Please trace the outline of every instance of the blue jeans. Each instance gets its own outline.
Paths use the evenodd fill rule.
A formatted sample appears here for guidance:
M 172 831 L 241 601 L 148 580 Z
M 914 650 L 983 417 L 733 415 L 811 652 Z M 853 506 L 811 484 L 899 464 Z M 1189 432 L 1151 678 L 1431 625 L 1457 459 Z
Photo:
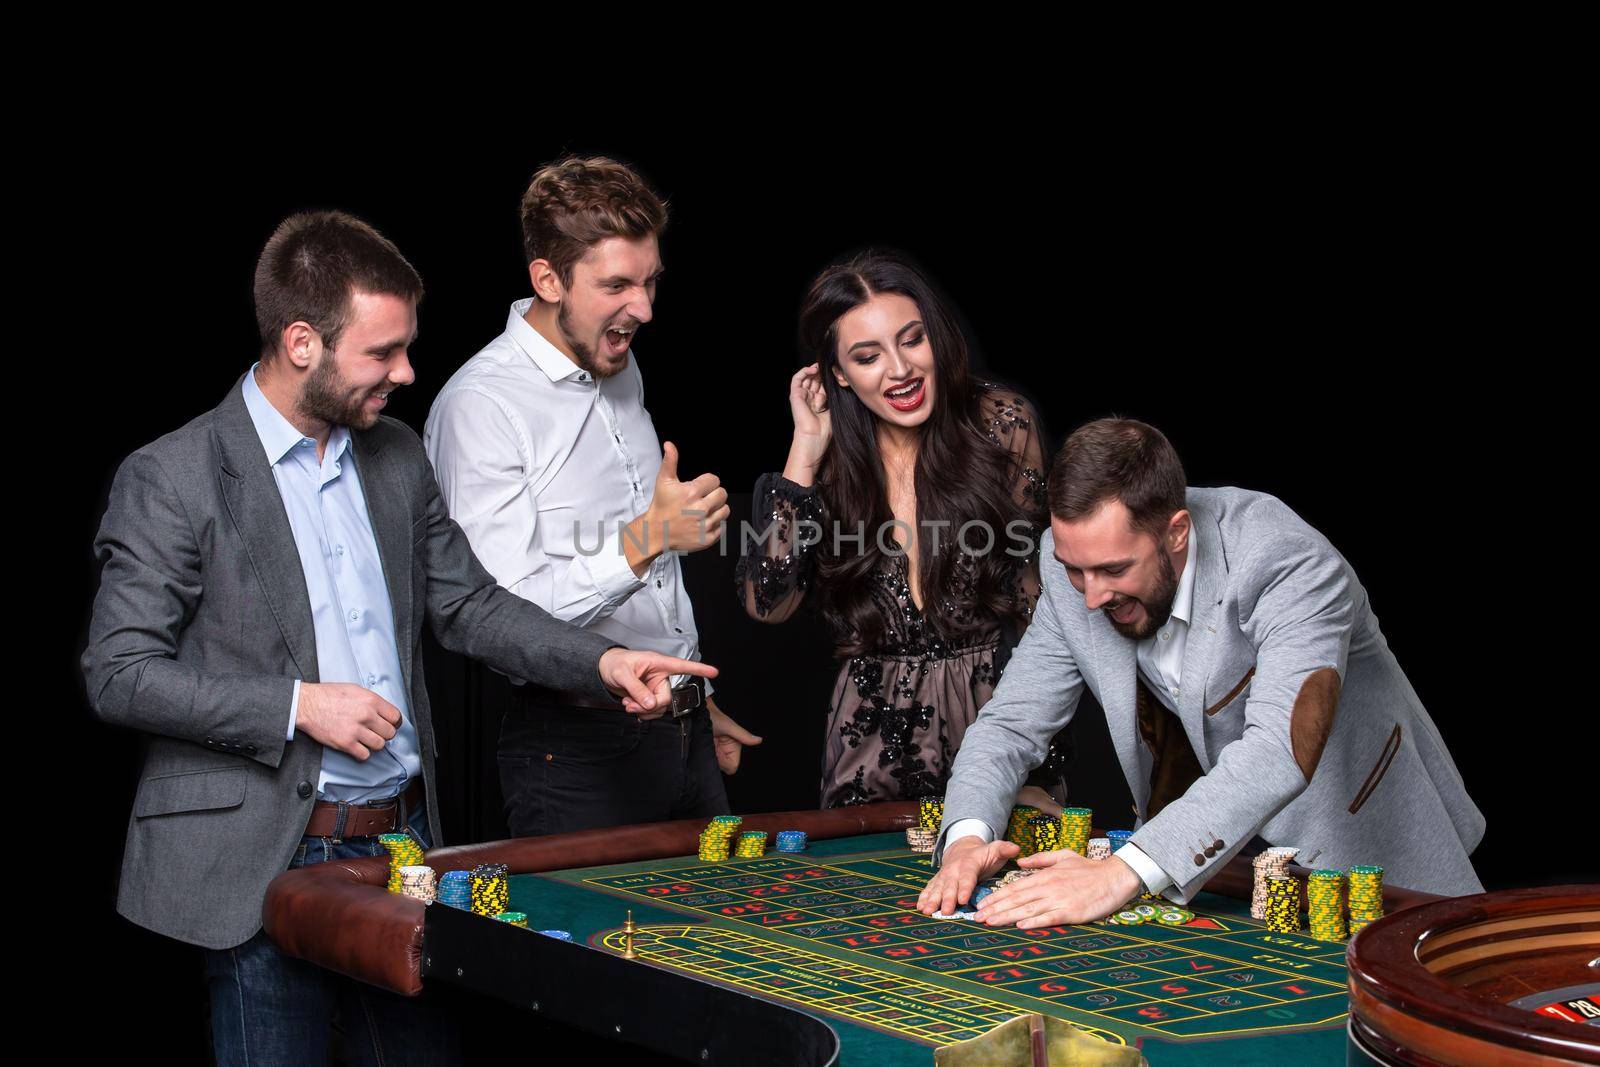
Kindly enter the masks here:
M 346 977 L 282 953 L 263 930 L 233 949 L 205 950 L 205 970 L 210 997 L 213 1047 L 218 1067 L 288 1064 L 297 1067 L 327 1064 L 336 1031 L 348 1062 L 361 1065 L 434 1064 L 460 1062 L 460 1051 L 455 1025 L 427 996 L 407 998 Z M 335 860 L 387 855 L 376 835 L 342 839 L 305 837 L 298 847 L 290 869 Z M 402 822 L 424 847 L 431 845 L 425 807 L 401 812 Z

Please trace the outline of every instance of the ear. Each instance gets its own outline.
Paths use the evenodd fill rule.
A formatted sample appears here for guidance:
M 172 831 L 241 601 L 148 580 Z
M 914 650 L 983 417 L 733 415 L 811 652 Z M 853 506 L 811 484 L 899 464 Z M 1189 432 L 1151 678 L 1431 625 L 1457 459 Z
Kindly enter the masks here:
M 321 354 L 323 347 L 321 337 L 317 330 L 307 322 L 298 320 L 285 327 L 280 339 L 281 349 L 290 364 L 296 368 L 303 371 L 313 366 Z
M 1176 553 L 1182 551 L 1186 548 L 1192 532 L 1192 522 L 1190 514 L 1186 509 L 1180 509 L 1169 521 L 1166 534 L 1167 545 L 1170 552 Z
M 565 291 L 559 277 L 547 259 L 536 259 L 529 264 L 530 281 L 534 292 L 540 301 L 548 303 L 560 303 Z
M 836 382 L 840 388 L 847 391 L 851 389 L 848 379 L 835 367 L 833 372 Z

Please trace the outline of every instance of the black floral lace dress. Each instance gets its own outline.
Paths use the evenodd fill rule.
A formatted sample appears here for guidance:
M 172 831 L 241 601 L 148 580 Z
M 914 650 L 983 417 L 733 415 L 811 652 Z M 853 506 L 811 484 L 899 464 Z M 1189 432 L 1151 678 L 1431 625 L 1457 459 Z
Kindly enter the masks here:
M 825 807 L 942 795 L 964 734 L 994 691 L 1004 642 L 1000 622 L 955 646 L 948 645 L 930 623 L 911 595 L 906 557 L 887 555 L 873 577 L 872 601 L 885 620 L 881 645 L 844 660 L 832 694 L 822 773 L 821 803 Z M 777 529 L 739 561 L 739 593 L 749 613 L 767 621 L 782 621 L 798 610 L 817 576 L 817 553 L 830 549 L 831 536 L 797 536 L 802 522 L 818 523 L 816 529 L 831 530 L 815 486 L 802 487 L 774 473 L 759 479 L 754 494 L 755 530 Z M 1022 600 L 1029 618 L 1039 591 L 1038 539 L 1046 518 L 1042 447 L 1030 405 L 1014 393 L 986 387 L 983 402 L 989 435 L 1013 455 L 1018 475 L 1014 498 L 1028 524 L 1033 550 L 1026 558 L 1015 556 L 1014 595 Z M 1045 765 L 1029 781 L 1047 786 L 1061 778 L 1059 746 L 1054 744 Z M 996 531 L 995 552 L 1004 552 L 1009 543 L 1005 531 Z M 951 614 L 964 610 L 948 597 L 936 609 Z M 959 554 L 952 579 L 959 588 L 964 571 Z

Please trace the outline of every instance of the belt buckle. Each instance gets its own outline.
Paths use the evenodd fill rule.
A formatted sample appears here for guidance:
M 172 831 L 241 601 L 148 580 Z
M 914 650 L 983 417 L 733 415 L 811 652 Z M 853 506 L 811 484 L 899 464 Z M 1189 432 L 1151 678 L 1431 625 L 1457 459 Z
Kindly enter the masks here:
M 703 704 L 703 688 L 698 680 L 683 683 L 671 690 L 671 704 L 669 715 L 670 719 L 677 720 L 686 717 Z

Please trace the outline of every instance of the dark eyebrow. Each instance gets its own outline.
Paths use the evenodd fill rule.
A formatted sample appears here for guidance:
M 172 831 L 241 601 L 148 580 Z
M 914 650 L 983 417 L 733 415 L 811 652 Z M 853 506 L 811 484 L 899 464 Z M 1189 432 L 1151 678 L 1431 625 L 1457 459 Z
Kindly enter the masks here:
M 896 335 L 897 339 L 904 336 L 908 332 L 914 328 L 922 326 L 921 320 L 913 320 L 900 328 Z M 847 354 L 854 351 L 859 348 L 873 346 L 879 343 L 874 340 L 863 340 L 853 345 L 847 350 Z
M 1128 559 L 1107 561 L 1096 566 L 1087 568 L 1078 567 L 1058 555 L 1053 553 L 1058 561 L 1069 568 L 1081 570 L 1088 569 L 1103 570 L 1130 566 L 1137 561 L 1133 558 Z
M 597 284 L 604 286 L 616 285 L 633 282 L 631 278 L 621 275 L 615 275 L 597 280 Z M 646 284 L 658 280 L 665 272 L 664 267 L 658 269 L 646 278 Z

